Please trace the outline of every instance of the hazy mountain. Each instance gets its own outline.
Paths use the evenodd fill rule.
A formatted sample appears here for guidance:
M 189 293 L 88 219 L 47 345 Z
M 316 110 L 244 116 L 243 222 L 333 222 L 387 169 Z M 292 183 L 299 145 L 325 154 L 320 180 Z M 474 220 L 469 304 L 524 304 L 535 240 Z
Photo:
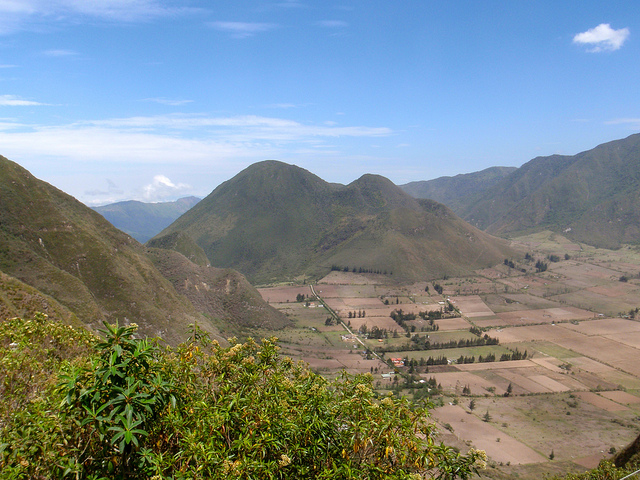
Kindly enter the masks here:
M 105 217 L 112 225 L 130 235 L 143 244 L 157 234 L 200 201 L 198 197 L 190 196 L 171 202 L 148 203 L 137 201 L 125 201 L 92 208 Z
M 617 247 L 622 243 L 637 243 L 640 238 L 640 133 L 623 139 L 606 143 L 573 156 L 556 155 L 536 158 L 527 163 L 459 210 L 459 214 L 469 222 L 493 234 L 504 235 L 542 229 L 549 229 L 563 233 L 575 240 L 603 247 Z
M 162 337 L 172 342 L 184 338 L 189 324 L 196 322 L 215 335 L 220 325 L 226 332 L 236 325 L 255 323 L 254 314 L 241 312 L 234 306 L 245 297 L 256 297 L 257 291 L 228 272 L 202 273 L 204 281 L 213 284 L 218 277 L 235 282 L 223 295 L 210 296 L 195 307 L 186 294 L 177 292 L 174 284 L 189 282 L 196 266 L 184 259 L 182 267 L 173 267 L 167 280 L 153 263 L 162 264 L 162 258 L 172 256 L 172 252 L 151 253 L 154 263 L 147 254 L 148 250 L 134 239 L 114 227 L 99 214 L 52 186 L 35 178 L 27 170 L 0 156 L 0 197 L 2 201 L 0 212 L 0 302 L 0 311 L 10 315 L 40 310 L 72 323 L 82 323 L 92 327 L 101 327 L 102 320 L 139 323 L 142 334 Z M 254 308 L 272 309 L 264 303 L 254 303 Z M 278 323 L 272 319 L 266 321 L 266 326 Z
M 332 265 L 353 267 L 384 272 L 403 279 L 438 278 L 445 274 L 459 274 L 500 261 L 512 253 L 504 242 L 475 229 L 456 217 L 450 209 L 433 201 L 414 199 L 384 177 L 366 175 L 346 186 L 328 183 L 302 168 L 274 161 L 264 161 L 251 166 L 220 186 L 150 242 L 150 246 L 186 245 L 189 249 L 186 255 L 197 255 L 197 246 L 203 251 L 212 266 L 237 269 L 251 280 L 264 283 L 303 275 L 319 276 L 327 273 Z M 183 236 L 180 243 L 175 241 L 178 234 Z
M 473 197 L 482 193 L 515 171 L 517 167 L 491 167 L 481 171 L 465 174 L 460 174 L 452 177 L 444 176 L 432 180 L 411 182 L 400 186 L 405 192 L 416 198 L 430 199 L 445 204 L 457 212 Z

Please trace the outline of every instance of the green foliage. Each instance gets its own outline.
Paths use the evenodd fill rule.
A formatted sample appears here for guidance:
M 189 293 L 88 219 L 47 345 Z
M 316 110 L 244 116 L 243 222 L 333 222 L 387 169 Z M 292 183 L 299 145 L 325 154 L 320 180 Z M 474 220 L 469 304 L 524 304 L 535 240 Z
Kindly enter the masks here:
M 372 388 L 372 376 L 345 374 L 332 382 L 312 373 L 304 364 L 280 357 L 275 339 L 238 343 L 232 338 L 230 347 L 222 347 L 195 326 L 187 343 L 164 350 L 148 340 L 134 338 L 136 326 L 107 325 L 102 342 L 86 332 L 79 332 L 42 319 L 30 321 L 14 320 L 1 324 L 2 357 L 4 392 L 13 402 L 3 406 L 0 429 L 0 478 L 264 478 L 418 478 L 425 475 L 440 479 L 468 478 L 483 465 L 486 455 L 473 449 L 465 456 L 435 440 L 434 425 L 428 421 L 428 409 L 414 407 L 407 400 L 390 396 L 378 398 Z M 26 361 L 24 351 L 32 341 L 41 338 L 39 352 L 48 347 L 44 331 L 54 331 L 61 354 L 50 354 L 50 364 L 34 355 L 33 372 L 41 363 L 48 366 L 29 394 L 12 379 Z

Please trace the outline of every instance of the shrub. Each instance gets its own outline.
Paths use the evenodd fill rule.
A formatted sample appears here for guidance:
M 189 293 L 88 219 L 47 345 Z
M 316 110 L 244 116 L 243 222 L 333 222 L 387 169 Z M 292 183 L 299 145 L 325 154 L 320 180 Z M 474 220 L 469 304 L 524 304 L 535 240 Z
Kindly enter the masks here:
M 2 365 L 14 366 L 1 372 L 4 392 L 9 391 L 12 405 L 3 407 L 0 423 L 0 469 L 3 478 L 258 478 L 399 478 L 429 475 L 440 479 L 469 478 L 486 460 L 484 452 L 471 450 L 466 456 L 436 442 L 434 425 L 428 421 L 428 409 L 414 407 L 405 399 L 388 396 L 380 398 L 373 391 L 371 374 L 351 376 L 345 373 L 333 382 L 311 372 L 306 365 L 279 356 L 276 339 L 240 343 L 231 338 L 229 347 L 223 347 L 194 327 L 189 340 L 176 348 L 161 348 L 152 341 L 134 338 L 136 326 L 107 325 L 102 342 L 90 334 L 44 320 L 34 326 L 34 322 L 17 320 L 3 323 L 0 335 L 2 345 L 14 345 L 0 350 Z M 64 331 L 55 350 L 40 342 L 39 351 L 49 352 L 34 359 L 34 366 L 52 359 L 29 393 L 14 380 L 31 338 L 41 338 L 46 330 Z

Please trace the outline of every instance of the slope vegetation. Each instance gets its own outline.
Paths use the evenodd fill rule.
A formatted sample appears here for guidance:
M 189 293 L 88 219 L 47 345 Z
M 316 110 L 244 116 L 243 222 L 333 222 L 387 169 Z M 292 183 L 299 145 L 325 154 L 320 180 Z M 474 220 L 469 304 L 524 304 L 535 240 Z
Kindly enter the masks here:
M 317 276 L 325 274 L 333 266 L 356 268 L 388 274 L 400 279 L 436 278 L 446 274 L 463 274 L 477 268 L 498 262 L 512 253 L 505 243 L 470 226 L 458 218 L 446 206 L 430 201 L 420 201 L 413 198 L 385 178 L 374 175 L 366 175 L 346 186 L 328 183 L 302 168 L 274 161 L 266 161 L 252 165 L 219 187 L 150 242 L 150 246 L 164 247 L 180 243 L 166 240 L 179 232 L 189 237 L 203 250 L 211 265 L 223 268 L 233 268 L 245 274 L 251 281 L 263 283 L 304 275 Z

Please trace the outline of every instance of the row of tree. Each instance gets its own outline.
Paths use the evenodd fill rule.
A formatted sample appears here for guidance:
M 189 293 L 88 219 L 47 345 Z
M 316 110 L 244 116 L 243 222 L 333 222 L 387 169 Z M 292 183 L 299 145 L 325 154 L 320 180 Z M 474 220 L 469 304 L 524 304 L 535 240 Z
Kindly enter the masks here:
M 433 350 L 443 349 L 464 348 L 499 344 L 499 339 L 494 337 L 489 337 L 486 333 L 485 336 L 472 339 L 454 339 L 447 342 L 431 342 L 428 336 L 424 336 L 416 335 L 411 338 L 411 343 L 407 343 L 403 345 L 378 347 L 377 351 L 381 353 L 389 352 L 410 351 Z
M 383 270 L 379 269 L 358 267 L 351 267 L 347 266 L 331 265 L 331 271 L 339 271 L 357 273 L 371 273 L 385 275 L 390 274 L 388 275 L 393 275 L 392 271 Z

